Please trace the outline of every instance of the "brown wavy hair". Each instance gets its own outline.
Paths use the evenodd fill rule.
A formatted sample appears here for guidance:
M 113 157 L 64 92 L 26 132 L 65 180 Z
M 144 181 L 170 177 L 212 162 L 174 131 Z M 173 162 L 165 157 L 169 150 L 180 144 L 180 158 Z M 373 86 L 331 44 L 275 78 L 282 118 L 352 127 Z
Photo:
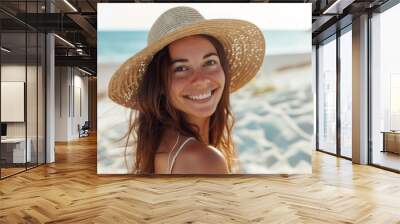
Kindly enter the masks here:
M 168 96 L 171 80 L 171 75 L 168 74 L 168 68 L 170 60 L 168 45 L 156 54 L 151 62 L 148 66 L 139 86 L 138 93 L 138 111 L 132 111 L 129 123 L 129 127 L 127 135 L 127 145 L 133 130 L 136 135 L 136 161 L 134 167 L 135 174 L 149 174 L 154 173 L 154 159 L 162 137 L 165 130 L 169 128 L 176 130 L 179 134 L 189 137 L 195 137 L 198 141 L 202 141 L 200 136 L 198 127 L 185 120 L 183 112 L 178 110 L 173 107 Z M 223 47 L 215 38 L 205 35 L 199 35 L 206 38 L 212 43 L 216 50 L 225 74 L 225 83 L 222 95 L 215 112 L 210 118 L 209 133 L 209 143 L 222 152 L 227 163 L 229 172 L 232 172 L 235 165 L 236 155 L 232 140 L 231 134 L 234 123 L 234 119 L 230 107 L 229 97 L 230 75 Z

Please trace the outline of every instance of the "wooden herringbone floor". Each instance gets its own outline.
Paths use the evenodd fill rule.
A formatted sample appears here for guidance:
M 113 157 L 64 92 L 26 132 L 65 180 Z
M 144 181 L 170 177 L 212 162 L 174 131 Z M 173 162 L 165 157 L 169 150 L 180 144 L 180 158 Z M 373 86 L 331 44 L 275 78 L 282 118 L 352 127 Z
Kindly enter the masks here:
M 278 175 L 223 177 L 164 177 L 160 178 L 124 176 L 96 176 L 96 138 L 90 137 L 79 141 L 57 146 L 56 163 L 39 167 L 21 174 L 0 181 L 0 223 L 178 223 L 374 223 L 400 223 L 400 175 L 368 166 L 352 165 L 350 161 L 336 158 L 316 151 L 313 155 L 313 175 L 296 175 L 282 176 Z

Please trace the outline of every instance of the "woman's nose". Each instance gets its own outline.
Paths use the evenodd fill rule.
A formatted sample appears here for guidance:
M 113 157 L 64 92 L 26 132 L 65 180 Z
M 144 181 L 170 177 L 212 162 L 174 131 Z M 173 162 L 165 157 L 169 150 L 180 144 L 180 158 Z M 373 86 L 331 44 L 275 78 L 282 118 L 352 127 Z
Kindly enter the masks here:
M 203 69 L 202 68 L 198 68 L 194 71 L 192 83 L 198 87 L 208 87 L 210 81 L 208 77 L 205 73 Z

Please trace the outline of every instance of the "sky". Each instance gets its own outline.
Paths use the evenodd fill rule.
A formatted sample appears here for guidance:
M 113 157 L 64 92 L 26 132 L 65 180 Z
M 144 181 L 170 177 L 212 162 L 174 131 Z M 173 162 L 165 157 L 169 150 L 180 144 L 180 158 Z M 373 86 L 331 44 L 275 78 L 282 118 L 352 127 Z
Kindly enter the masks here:
M 311 30 L 311 3 L 257 3 L 166 3 L 99 3 L 97 7 L 98 11 L 98 19 L 97 26 L 99 31 L 107 31 L 148 30 L 157 18 L 164 12 L 170 8 L 178 6 L 188 6 L 196 9 L 207 19 L 240 19 L 249 21 L 255 24 L 262 30 Z

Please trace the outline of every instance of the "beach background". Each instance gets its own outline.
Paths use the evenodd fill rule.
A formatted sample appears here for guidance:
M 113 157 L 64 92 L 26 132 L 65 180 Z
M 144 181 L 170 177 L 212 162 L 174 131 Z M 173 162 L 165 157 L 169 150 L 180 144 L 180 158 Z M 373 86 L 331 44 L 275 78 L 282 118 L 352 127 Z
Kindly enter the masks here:
M 233 132 L 233 139 L 239 157 L 240 173 L 249 174 L 288 174 L 311 173 L 311 158 L 314 130 L 314 90 L 312 80 L 311 55 L 311 20 L 304 20 L 306 24 L 292 28 L 280 26 L 276 28 L 269 26 L 263 27 L 258 20 L 247 18 L 246 20 L 253 22 L 261 28 L 266 40 L 266 53 L 263 65 L 256 77 L 243 88 L 231 95 L 231 104 L 235 120 L 235 126 Z M 135 154 L 134 145 L 131 140 L 125 148 L 126 141 L 121 139 L 127 132 L 130 110 L 118 105 L 110 100 L 107 95 L 107 89 L 108 83 L 114 71 L 128 58 L 146 46 L 147 32 L 150 26 L 146 29 L 142 27 L 136 29 L 128 28 L 109 29 L 103 28 L 101 22 L 107 19 L 107 10 L 113 10 L 109 7 L 116 4 L 99 4 L 98 59 L 98 169 L 98 174 L 120 174 L 131 173 Z M 271 4 L 248 4 L 244 7 L 237 4 L 212 4 L 213 9 L 218 6 L 231 9 L 229 15 L 218 15 L 222 18 L 234 18 L 235 10 L 242 13 L 247 10 L 254 18 L 258 13 L 251 13 L 252 10 L 271 10 Z M 291 4 L 273 4 L 278 5 L 281 12 L 273 19 L 289 19 L 283 17 L 295 6 Z M 160 8 L 165 11 L 176 4 L 145 4 Z M 201 5 L 198 10 L 208 19 L 201 9 L 207 8 L 207 4 L 178 4 L 187 5 L 195 8 Z M 143 10 L 139 4 L 122 4 L 132 10 Z M 299 4 L 306 5 L 303 11 L 311 13 L 310 4 Z M 154 14 L 153 21 L 162 13 Z M 122 17 L 127 16 L 122 13 L 114 13 Z M 271 21 L 264 17 L 260 21 Z M 291 17 L 296 20 L 296 15 Z M 263 17 L 262 13 L 257 17 Z

